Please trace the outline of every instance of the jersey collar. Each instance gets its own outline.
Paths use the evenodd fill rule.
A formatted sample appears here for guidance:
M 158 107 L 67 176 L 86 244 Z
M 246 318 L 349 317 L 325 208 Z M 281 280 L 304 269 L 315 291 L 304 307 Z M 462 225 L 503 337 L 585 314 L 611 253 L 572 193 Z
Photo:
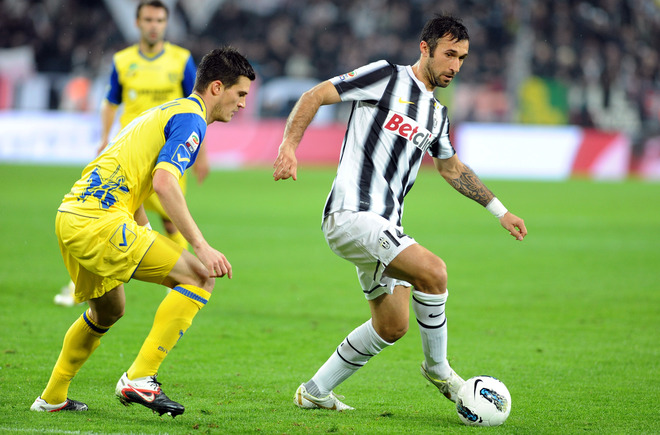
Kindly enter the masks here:
M 163 45 L 163 49 L 157 54 L 152 56 L 148 56 L 141 51 L 139 47 L 139 44 L 137 44 L 138 48 L 138 54 L 144 59 L 148 61 L 154 61 L 162 56 L 165 52 L 169 45 L 169 42 L 165 41 Z
M 416 77 L 412 69 L 412 65 L 406 65 L 405 68 L 409 75 L 423 93 L 432 95 L 433 97 L 433 92 L 428 90 L 423 82 Z
M 202 111 L 204 119 L 206 119 L 206 115 L 207 109 L 206 111 L 206 106 L 202 98 L 198 95 L 194 93 L 191 94 L 191 95 L 186 98 L 189 99 L 197 103 Z

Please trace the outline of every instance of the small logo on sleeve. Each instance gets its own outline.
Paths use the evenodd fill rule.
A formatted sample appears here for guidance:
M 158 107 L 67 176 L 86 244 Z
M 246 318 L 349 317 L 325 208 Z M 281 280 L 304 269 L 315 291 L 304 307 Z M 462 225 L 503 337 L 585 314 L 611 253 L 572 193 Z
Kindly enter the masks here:
M 185 145 L 189 152 L 192 154 L 196 151 L 200 144 L 200 140 L 198 135 L 196 132 L 192 132 L 188 139 L 186 140 Z
M 358 74 L 354 71 L 351 71 L 351 72 L 340 75 L 339 78 L 341 81 L 346 80 L 354 77 Z

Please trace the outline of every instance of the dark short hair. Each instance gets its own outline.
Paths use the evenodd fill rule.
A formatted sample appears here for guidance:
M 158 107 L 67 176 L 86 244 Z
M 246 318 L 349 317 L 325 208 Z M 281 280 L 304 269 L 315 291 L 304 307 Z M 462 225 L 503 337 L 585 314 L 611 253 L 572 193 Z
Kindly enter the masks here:
M 141 9 L 145 6 L 150 6 L 164 9 L 166 13 L 166 16 L 169 17 L 169 10 L 167 6 L 160 0 L 142 0 L 138 5 L 137 9 L 136 10 L 136 18 L 139 18 L 139 16 Z
M 420 42 L 425 41 L 428 45 L 432 56 L 440 39 L 448 35 L 455 41 L 469 40 L 468 31 L 460 19 L 449 15 L 442 15 L 438 14 L 436 17 L 428 21 L 425 25 L 420 36 Z
M 215 49 L 205 55 L 198 66 L 194 90 L 198 92 L 204 92 L 210 83 L 216 80 L 220 80 L 227 89 L 238 82 L 240 76 L 244 76 L 251 80 L 256 78 L 255 72 L 248 60 L 235 49 L 229 46 Z

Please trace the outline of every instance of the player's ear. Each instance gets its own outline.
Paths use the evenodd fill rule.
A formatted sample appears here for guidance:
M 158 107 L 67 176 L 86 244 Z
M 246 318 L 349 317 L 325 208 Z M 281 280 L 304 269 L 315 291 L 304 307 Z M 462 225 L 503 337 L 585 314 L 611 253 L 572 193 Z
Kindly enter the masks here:
M 428 56 L 430 53 L 430 51 L 429 46 L 427 42 L 422 40 L 420 43 L 420 51 L 422 55 L 424 55 Z
M 224 90 L 224 86 L 222 82 L 219 80 L 215 80 L 210 84 L 211 92 L 214 95 L 219 95 Z

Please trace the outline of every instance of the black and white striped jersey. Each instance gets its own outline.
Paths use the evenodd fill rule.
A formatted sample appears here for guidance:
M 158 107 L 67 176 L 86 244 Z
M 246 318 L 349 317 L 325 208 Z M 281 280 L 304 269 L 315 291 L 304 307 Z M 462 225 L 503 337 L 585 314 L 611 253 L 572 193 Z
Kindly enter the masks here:
M 342 101 L 354 101 L 342 147 L 337 174 L 325 205 L 324 216 L 339 210 L 366 211 L 377 213 L 392 222 L 401 225 L 404 197 L 412 187 L 415 180 L 425 152 L 444 160 L 456 154 L 449 140 L 449 124 L 446 107 L 442 106 L 414 75 L 411 66 L 395 65 L 383 60 L 361 67 L 352 72 L 330 79 L 339 93 Z

